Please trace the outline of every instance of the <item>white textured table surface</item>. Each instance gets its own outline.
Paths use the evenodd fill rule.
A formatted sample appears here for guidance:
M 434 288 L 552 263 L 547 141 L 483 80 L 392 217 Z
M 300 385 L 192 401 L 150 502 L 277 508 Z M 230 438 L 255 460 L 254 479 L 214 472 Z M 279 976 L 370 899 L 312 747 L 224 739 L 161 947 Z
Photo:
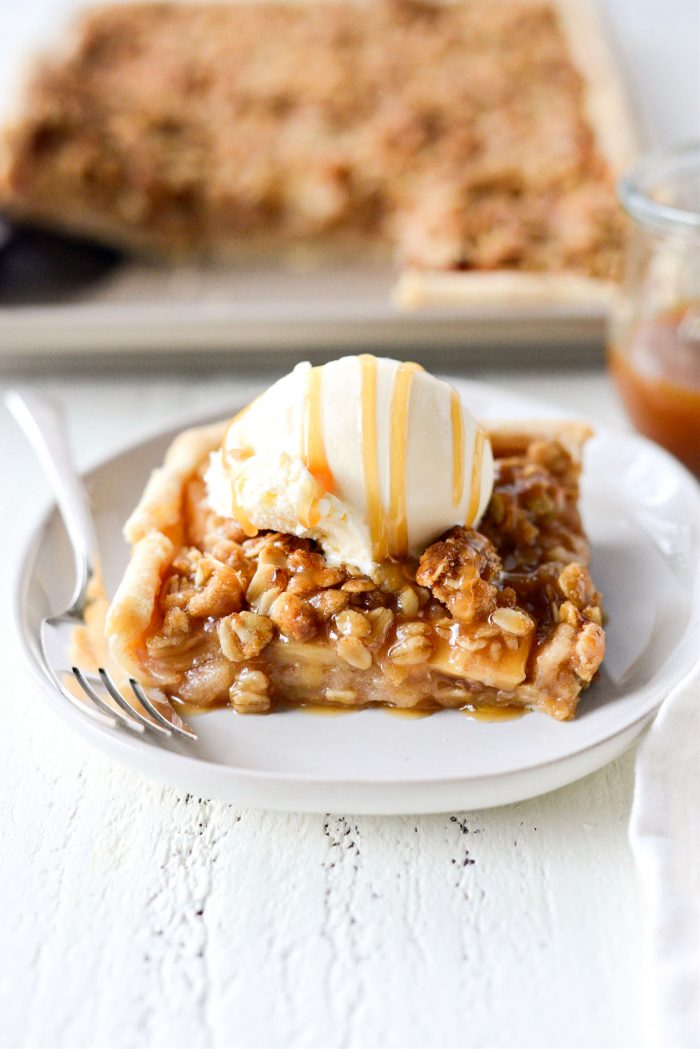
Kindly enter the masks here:
M 573 786 L 537 800 L 489 812 L 414 818 L 325 817 L 266 814 L 182 794 L 143 779 L 94 752 L 40 706 L 12 638 L 9 582 L 6 572 L 1 602 L 3 720 L 0 744 L 0 1040 L 2 1046 L 548 1046 L 638 1046 L 643 1038 L 640 907 L 626 834 L 632 783 L 631 755 Z M 71 379 L 50 382 L 52 392 L 70 409 L 72 434 L 83 467 L 135 436 L 177 422 L 181 411 L 225 407 L 241 399 L 241 385 L 212 376 L 192 381 L 159 377 L 155 381 Z M 0 443 L 4 480 L 0 540 L 13 568 L 23 536 L 46 498 L 42 478 L 4 409 L 0 409 Z M 509 388 L 538 395 L 614 424 L 623 422 L 614 396 L 602 374 L 577 372 L 498 379 Z

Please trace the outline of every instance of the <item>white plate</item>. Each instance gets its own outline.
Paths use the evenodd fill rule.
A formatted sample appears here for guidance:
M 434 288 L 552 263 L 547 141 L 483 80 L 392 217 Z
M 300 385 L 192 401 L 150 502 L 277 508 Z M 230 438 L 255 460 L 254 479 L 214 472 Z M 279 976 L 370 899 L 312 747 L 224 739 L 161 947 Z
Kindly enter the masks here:
M 600 430 L 587 448 L 583 486 L 583 511 L 593 550 L 593 576 L 604 594 L 608 615 L 608 652 L 600 677 L 584 695 L 576 720 L 562 724 L 537 713 L 506 723 L 482 723 L 450 710 L 419 720 L 403 720 L 377 708 L 328 718 L 299 710 L 264 716 L 239 716 L 226 709 L 197 717 L 198 743 L 164 748 L 121 731 L 101 728 L 54 693 L 42 673 L 37 654 L 37 630 L 43 614 L 64 607 L 71 589 L 70 560 L 64 531 L 54 511 L 36 528 L 20 568 L 16 593 L 17 620 L 22 643 L 44 695 L 55 711 L 99 748 L 139 770 L 192 793 L 229 799 L 239 804 L 293 810 L 369 813 L 420 813 L 493 806 L 534 796 L 578 779 L 616 757 L 637 737 L 659 704 L 696 660 L 700 610 L 700 490 L 687 472 L 671 457 L 642 438 Z M 108 591 L 116 587 L 128 555 L 119 531 L 151 468 L 160 462 L 171 433 L 139 443 L 94 468 L 87 476 L 94 502 Z M 464 400 L 482 418 L 552 416 L 552 409 L 481 384 L 460 383 Z

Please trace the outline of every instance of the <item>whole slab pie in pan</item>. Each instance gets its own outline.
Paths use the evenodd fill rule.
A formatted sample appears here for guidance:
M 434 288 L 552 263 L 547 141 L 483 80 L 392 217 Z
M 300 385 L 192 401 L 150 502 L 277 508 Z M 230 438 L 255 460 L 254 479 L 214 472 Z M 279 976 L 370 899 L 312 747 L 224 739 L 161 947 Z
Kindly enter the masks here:
M 615 200 L 614 179 L 633 151 L 633 138 L 622 92 L 592 5 L 585 0 L 456 0 L 397 0 L 266 3 L 150 3 L 108 5 L 84 12 L 63 45 L 37 62 L 15 115 L 5 129 L 0 167 L 0 201 L 8 213 L 26 221 L 81 233 L 132 251 L 174 259 L 252 257 L 303 251 L 392 256 L 396 267 L 395 299 L 404 306 L 469 302 L 578 303 L 604 299 L 618 273 L 624 227 Z

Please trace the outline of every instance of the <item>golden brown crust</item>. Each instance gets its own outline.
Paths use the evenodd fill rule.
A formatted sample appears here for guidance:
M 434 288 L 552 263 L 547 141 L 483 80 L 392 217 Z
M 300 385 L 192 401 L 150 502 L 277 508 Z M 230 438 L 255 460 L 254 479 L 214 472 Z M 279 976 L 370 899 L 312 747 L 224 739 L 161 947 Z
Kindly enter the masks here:
M 154 530 L 168 534 L 178 527 L 181 517 L 183 487 L 185 482 L 196 470 L 208 454 L 220 446 L 227 423 L 223 422 L 208 426 L 189 429 L 177 436 L 167 451 L 163 466 L 152 471 L 140 501 L 124 526 L 124 536 L 128 542 L 134 544 Z
M 427 270 L 409 268 L 400 274 L 392 293 L 396 304 L 405 309 L 417 309 L 425 307 L 472 305 L 480 307 L 505 303 L 513 307 L 533 307 L 554 305 L 585 306 L 607 309 L 616 292 L 616 282 L 567 273 L 528 272 L 504 269 L 492 272 Z
M 504 456 L 509 449 L 521 455 L 533 440 L 557 443 L 563 447 L 575 463 L 580 464 L 586 442 L 593 436 L 594 432 L 590 425 L 579 420 L 539 419 L 492 421 L 487 424 L 487 430 L 495 455 Z
M 162 466 L 152 472 L 137 506 L 125 524 L 124 536 L 132 546 L 131 560 L 110 607 L 106 623 L 106 633 L 114 658 L 131 673 L 139 674 L 139 664 L 134 655 L 134 648 L 150 624 L 163 575 L 172 560 L 176 547 L 173 540 L 180 538 L 184 485 L 208 454 L 220 445 L 227 423 L 221 422 L 207 426 L 188 429 L 177 436 L 169 447 Z
M 106 618 L 105 631 L 112 654 L 121 666 L 137 677 L 143 678 L 143 668 L 135 652 L 151 622 L 164 573 L 170 564 L 175 550 L 173 543 L 163 533 L 154 530 L 140 538 L 134 546 L 128 566 L 111 604 Z

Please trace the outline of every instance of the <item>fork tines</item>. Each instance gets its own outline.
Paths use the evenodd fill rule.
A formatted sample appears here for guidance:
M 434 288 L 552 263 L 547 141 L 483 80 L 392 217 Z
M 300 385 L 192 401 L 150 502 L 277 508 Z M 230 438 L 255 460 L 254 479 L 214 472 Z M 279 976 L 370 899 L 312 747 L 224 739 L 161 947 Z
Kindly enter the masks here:
M 160 704 L 166 708 L 168 716 L 164 715 L 154 704 L 138 681 L 133 678 L 129 678 L 129 684 L 137 702 L 138 706 L 120 690 L 109 673 L 105 668 L 98 668 L 98 674 L 104 688 L 116 705 L 118 709 L 109 704 L 95 686 L 97 683 L 92 675 L 88 676 L 79 668 L 73 665 L 72 673 L 85 694 L 100 711 L 112 718 L 117 718 L 119 722 L 136 732 L 143 733 L 148 730 L 164 736 L 173 736 L 196 741 L 197 736 L 182 719 L 167 700 L 159 699 Z

